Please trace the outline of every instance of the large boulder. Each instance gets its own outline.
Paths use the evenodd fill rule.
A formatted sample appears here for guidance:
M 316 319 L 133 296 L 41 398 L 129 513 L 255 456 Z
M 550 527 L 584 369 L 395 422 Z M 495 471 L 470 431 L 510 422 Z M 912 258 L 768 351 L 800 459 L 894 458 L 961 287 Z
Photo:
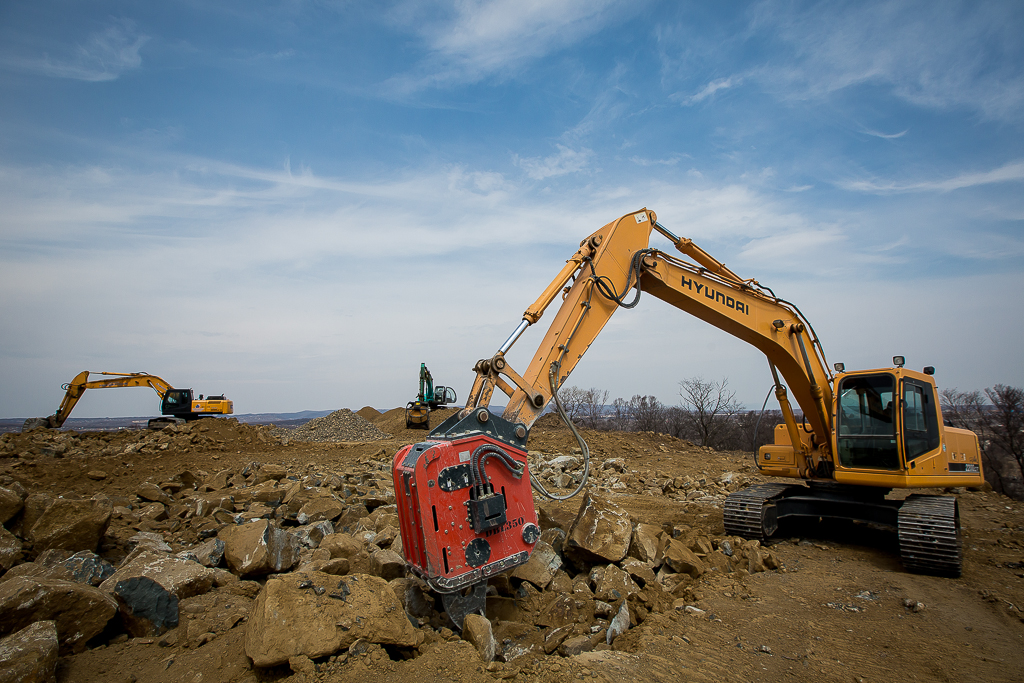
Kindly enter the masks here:
M 110 500 L 104 496 L 88 500 L 77 500 L 58 498 L 52 502 L 28 531 L 28 538 L 33 544 L 34 551 L 39 552 L 47 549 L 56 548 L 74 551 L 86 550 L 96 551 L 104 535 L 111 519 L 113 507 Z
M 575 520 L 567 533 L 567 538 L 564 544 L 565 553 L 575 560 L 586 562 L 619 562 L 626 556 L 632 536 L 632 524 L 627 512 L 607 499 L 595 495 L 588 491 L 582 502 Z
M 24 508 L 24 501 L 23 497 L 13 490 L 4 487 L 0 487 L 0 524 L 5 524 L 19 512 Z
M 540 539 L 535 545 L 528 561 L 514 570 L 512 576 L 516 578 L 528 581 L 538 588 L 545 589 L 562 565 L 562 561 L 551 545 Z
M 115 586 L 119 583 L 135 577 L 145 577 L 157 583 L 180 600 L 209 592 L 212 588 L 216 571 L 191 560 L 150 551 L 144 551 L 121 567 L 101 584 L 100 588 L 108 592 L 114 592 Z
M 240 576 L 265 574 L 286 571 L 297 563 L 300 555 L 301 545 L 299 538 L 290 532 L 275 527 L 267 520 L 258 520 L 244 525 L 224 527 L 217 535 L 225 544 L 225 558 L 230 569 Z
M 157 636 L 177 626 L 179 622 L 179 600 L 176 596 L 154 580 L 144 576 L 136 576 L 117 582 L 112 591 L 118 603 L 118 609 L 126 630 L 135 637 Z
M 265 667 L 287 663 L 291 657 L 302 656 L 313 658 L 327 656 L 346 648 L 360 638 L 372 643 L 412 647 L 422 642 L 422 634 L 413 628 L 399 600 L 386 581 L 378 577 L 366 575 L 335 576 L 317 572 L 299 572 L 270 578 L 259 595 L 250 613 L 245 640 L 245 651 L 256 666 Z
M 36 622 L 0 640 L 0 683 L 50 683 L 55 680 L 56 665 L 58 657 L 58 639 L 55 621 L 50 620 Z
M 664 562 L 673 572 L 688 574 L 695 578 L 705 573 L 705 565 L 693 552 L 682 543 L 674 539 L 664 539 Z
M 91 551 L 80 551 L 69 556 L 66 550 L 48 550 L 43 553 L 33 562 L 22 563 L 10 569 L 0 580 L 5 581 L 17 576 L 50 578 L 77 582 L 97 586 L 105 579 L 113 574 L 115 570 L 111 564 Z
M 659 550 L 659 535 L 664 532 L 657 526 L 638 522 L 633 531 L 632 538 L 628 552 L 629 556 L 649 565 L 653 569 L 658 567 L 662 560 Z
M 11 533 L 4 527 L 0 526 L 0 570 L 5 571 L 11 568 L 16 563 L 20 556 L 22 549 L 22 543 L 15 535 Z
M 117 611 L 117 603 L 113 597 L 97 588 L 81 583 L 44 578 L 17 577 L 0 584 L 0 636 L 16 632 L 38 621 L 55 620 L 62 651 L 76 652 L 82 650 L 90 639 L 101 632 Z

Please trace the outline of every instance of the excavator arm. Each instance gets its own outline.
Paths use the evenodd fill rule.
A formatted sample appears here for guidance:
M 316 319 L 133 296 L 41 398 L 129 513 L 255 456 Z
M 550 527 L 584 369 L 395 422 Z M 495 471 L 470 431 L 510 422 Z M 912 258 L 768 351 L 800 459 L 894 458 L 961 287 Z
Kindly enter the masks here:
M 69 383 L 62 386 L 66 392 L 61 404 L 55 413 L 47 418 L 30 419 L 26 424 L 26 429 L 35 426 L 45 426 L 56 429 L 62 426 L 79 400 L 87 389 L 125 387 L 137 387 L 148 386 L 154 389 L 162 400 L 172 387 L 162 378 L 145 373 L 116 373 L 106 372 L 94 373 L 110 377 L 107 379 L 89 380 L 90 371 L 82 371 Z
M 679 238 L 658 223 L 655 212 L 646 209 L 620 217 L 589 236 L 533 305 L 527 309 L 519 326 L 493 357 L 479 361 L 474 368 L 476 376 L 464 413 L 488 406 L 496 387 L 510 398 L 502 417 L 511 422 L 532 426 L 618 307 L 634 307 L 644 291 L 755 346 L 767 356 L 776 384 L 776 391 L 803 476 L 808 476 L 828 459 L 831 437 L 832 377 L 812 328 L 796 308 L 753 280 L 744 280 L 686 238 Z M 563 300 L 528 367 L 521 375 L 510 367 L 504 356 L 527 327 L 537 322 L 560 293 Z M 653 229 L 666 236 L 687 260 L 648 247 Z M 805 428 L 797 424 L 779 376 L 780 372 L 804 413 Z M 801 437 L 800 430 L 813 434 L 809 440 Z

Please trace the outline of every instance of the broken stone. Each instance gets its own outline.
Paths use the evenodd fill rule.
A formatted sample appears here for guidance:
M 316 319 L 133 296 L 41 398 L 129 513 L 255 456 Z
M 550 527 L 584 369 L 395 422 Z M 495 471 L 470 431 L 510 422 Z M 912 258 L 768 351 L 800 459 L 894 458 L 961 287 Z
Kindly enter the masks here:
M 413 628 L 398 598 L 382 578 L 366 575 L 340 577 L 314 572 L 277 576 L 268 580 L 251 611 L 246 631 L 245 650 L 256 666 L 265 667 L 286 663 L 290 657 L 303 655 L 312 658 L 327 656 L 348 647 L 361 638 L 373 643 L 412 647 L 422 642 L 423 635 Z
M 581 635 L 565 640 L 558 648 L 558 653 L 564 657 L 569 657 L 576 656 L 584 652 L 588 652 L 593 650 L 593 644 L 589 635 Z
M 396 552 L 389 550 L 377 550 L 370 556 L 372 573 L 388 581 L 404 576 L 406 572 L 406 564 L 403 558 Z
M 309 524 L 325 520 L 332 522 L 342 516 L 344 509 L 344 504 L 332 497 L 325 496 L 312 499 L 300 508 L 296 518 L 300 524 Z
M 633 558 L 628 558 L 622 562 L 621 566 L 639 586 L 646 587 L 648 584 L 656 582 L 656 576 L 652 568 L 647 564 Z
M 168 506 L 173 504 L 173 500 L 160 487 L 155 484 L 147 482 L 141 485 L 136 491 L 137 497 L 142 500 L 152 502 L 158 502 Z
M 638 523 L 634 529 L 628 553 L 629 556 L 649 565 L 653 570 L 661 564 L 658 537 L 662 532 L 661 528 L 651 524 Z
M 324 520 L 320 521 L 293 529 L 291 533 L 295 534 L 302 545 L 311 548 L 318 548 L 324 538 L 334 533 L 334 528 L 330 521 Z
M 618 611 L 609 624 L 605 640 L 606 644 L 612 644 L 616 637 L 627 631 L 630 627 L 630 617 L 628 601 L 623 600 Z
M 74 551 L 83 550 L 96 551 L 110 521 L 113 507 L 109 498 L 103 497 L 90 500 L 74 500 L 61 498 L 54 500 L 33 525 L 28 533 L 28 537 L 37 552 L 52 548 L 60 548 Z
M 202 544 L 178 553 L 178 557 L 185 559 L 190 559 L 206 567 L 212 568 L 219 566 L 224 557 L 225 547 L 225 542 L 217 538 L 210 538 Z
M 55 676 L 59 645 L 56 624 L 52 619 L 36 622 L 0 640 L 0 680 L 4 683 L 48 683 L 56 680 Z
M 575 520 L 567 533 L 565 552 L 585 560 L 617 562 L 625 557 L 630 544 L 632 533 L 632 525 L 627 512 L 608 500 L 588 492 L 584 497 Z
M 548 586 L 555 575 L 562 565 L 562 560 L 551 546 L 542 540 L 538 540 L 527 562 L 513 570 L 512 577 L 528 581 L 538 588 L 543 589 Z
M 603 567 L 596 567 L 590 573 L 589 578 L 596 598 L 610 603 L 625 599 L 629 596 L 639 592 L 640 588 L 631 578 L 627 572 L 614 565 L 608 565 Z
M 4 527 L 0 526 L 0 570 L 6 571 L 10 569 L 17 561 L 21 555 L 22 547 L 21 541 Z
M 494 660 L 497 646 L 493 633 L 491 623 L 486 617 L 473 613 L 464 617 L 462 637 L 475 647 L 481 658 L 485 662 L 490 662 Z
M 241 576 L 287 571 L 298 562 L 301 547 L 298 538 L 293 534 L 273 526 L 266 520 L 260 520 L 245 525 L 226 527 L 219 532 L 218 537 L 225 542 L 225 558 L 231 570 Z
M 122 566 L 99 586 L 102 589 L 112 593 L 118 583 L 134 577 L 145 577 L 159 584 L 179 600 L 209 592 L 213 588 L 214 571 L 194 561 L 148 551 L 144 551 Z
M 145 576 L 135 576 L 116 583 L 112 591 L 118 603 L 118 609 L 126 630 L 134 637 L 142 637 L 157 636 L 179 625 L 179 598 L 157 582 Z
M 690 550 L 682 543 L 674 539 L 667 539 L 664 551 L 664 561 L 674 572 L 681 573 L 685 573 L 695 578 L 703 574 L 705 570 L 703 562 Z
M 128 547 L 132 550 L 139 548 L 156 552 L 170 553 L 173 549 L 166 542 L 161 534 L 153 532 L 140 532 L 128 538 Z
M 24 508 L 24 499 L 17 492 L 5 487 L 0 487 L 0 524 L 5 524 Z
M 89 640 L 103 630 L 108 622 L 117 612 L 117 603 L 113 597 L 97 588 L 81 583 L 44 578 L 17 577 L 0 584 L 0 635 L 12 634 L 38 621 L 55 620 L 62 651 L 80 652 Z

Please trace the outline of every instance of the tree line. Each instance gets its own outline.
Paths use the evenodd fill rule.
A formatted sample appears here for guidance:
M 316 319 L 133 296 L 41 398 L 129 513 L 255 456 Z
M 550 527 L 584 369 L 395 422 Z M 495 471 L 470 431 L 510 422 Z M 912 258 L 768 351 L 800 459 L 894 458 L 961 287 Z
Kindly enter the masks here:
M 670 435 L 719 450 L 755 451 L 762 445 L 773 442 L 772 430 L 782 419 L 781 411 L 769 410 L 764 412 L 745 409 L 736 399 L 725 378 L 719 381 L 695 377 L 679 382 L 680 402 L 676 405 L 663 404 L 656 396 L 638 394 L 629 399 L 617 398 L 609 403 L 609 391 L 594 388 L 584 389 L 575 386 L 563 387 L 559 390 L 559 400 L 573 422 L 587 428 L 599 430 L 656 432 Z
M 718 450 L 756 451 L 760 446 L 774 442 L 773 430 L 783 419 L 780 410 L 748 410 L 738 403 L 725 378 L 720 381 L 694 377 L 679 382 L 679 404 L 668 406 L 652 395 L 635 395 L 629 399 L 617 398 L 609 403 L 609 391 L 594 388 L 564 387 L 559 390 L 559 399 L 573 422 L 587 428 L 598 430 L 637 431 L 664 433 Z M 986 479 L 996 491 L 1024 501 L 1024 389 L 997 384 L 982 391 L 961 391 L 955 388 L 942 390 L 939 397 L 946 425 L 969 429 L 978 434 Z
M 1024 389 L 999 384 L 981 391 L 960 391 L 955 388 L 941 390 L 940 397 L 944 419 L 952 426 L 973 430 L 978 435 L 982 453 L 982 462 L 986 479 L 992 486 L 994 490 L 1019 500 L 1024 500 Z

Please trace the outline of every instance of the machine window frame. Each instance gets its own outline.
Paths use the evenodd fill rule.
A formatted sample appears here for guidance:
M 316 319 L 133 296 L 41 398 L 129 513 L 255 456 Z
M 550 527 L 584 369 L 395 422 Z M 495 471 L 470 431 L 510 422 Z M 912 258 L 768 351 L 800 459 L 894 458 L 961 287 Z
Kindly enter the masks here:
M 844 377 L 840 382 L 836 392 L 837 400 L 836 449 L 840 467 L 859 469 L 899 470 L 903 468 L 902 443 L 897 437 L 898 427 L 897 414 L 899 384 L 895 375 L 891 373 L 879 373 L 870 375 L 855 375 Z M 850 391 L 857 391 L 855 406 L 848 400 Z M 888 420 L 885 414 L 888 407 Z
M 938 411 L 934 388 L 930 383 L 911 378 L 903 378 L 901 382 L 901 411 L 900 430 L 904 456 L 908 463 L 936 450 L 941 446 L 939 430 Z M 921 397 L 919 401 L 911 397 Z

